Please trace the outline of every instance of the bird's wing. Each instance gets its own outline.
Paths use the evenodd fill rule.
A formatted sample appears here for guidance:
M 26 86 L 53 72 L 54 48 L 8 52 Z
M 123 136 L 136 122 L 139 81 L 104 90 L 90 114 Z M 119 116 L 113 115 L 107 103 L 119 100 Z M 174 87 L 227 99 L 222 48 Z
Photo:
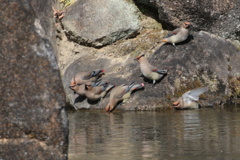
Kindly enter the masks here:
M 102 93 L 104 89 L 103 90 L 103 86 L 96 86 L 98 87 L 94 87 L 92 92 L 96 95 L 101 94 Z
M 115 97 L 119 99 L 121 99 L 123 95 L 124 95 L 126 91 L 128 86 L 126 85 L 122 85 L 121 89 L 120 87 L 119 90 L 119 91 Z
M 135 82 L 133 82 L 135 81 L 131 82 L 131 84 L 127 86 L 127 87 L 124 92 L 124 94 L 128 92 L 134 85 Z
M 186 99 L 188 98 L 192 100 L 197 101 L 199 100 L 199 96 L 208 90 L 208 88 L 206 87 L 202 87 L 204 88 L 198 88 L 191 90 L 187 92 L 182 95 L 183 98 Z
M 166 38 L 167 38 L 177 34 L 180 30 L 180 28 L 178 28 L 170 32 L 165 36 L 163 37 Z
M 150 64 L 148 64 L 148 68 L 152 71 L 154 71 L 152 72 L 159 70 L 157 68 Z
M 82 72 L 82 77 L 81 75 L 82 80 L 87 80 L 91 78 L 91 73 L 93 72 Z
M 165 70 L 155 69 L 151 71 L 156 72 L 160 74 L 166 74 L 167 72 L 167 70 Z

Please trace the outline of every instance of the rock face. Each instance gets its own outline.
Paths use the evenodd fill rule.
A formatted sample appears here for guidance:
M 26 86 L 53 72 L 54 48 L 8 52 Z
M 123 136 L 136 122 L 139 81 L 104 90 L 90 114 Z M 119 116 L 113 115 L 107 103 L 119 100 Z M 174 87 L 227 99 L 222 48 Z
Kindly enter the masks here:
M 164 28 L 167 29 L 172 29 L 172 26 L 176 27 L 183 21 L 187 21 L 191 22 L 193 26 L 195 31 L 203 30 L 206 31 L 210 31 L 215 34 L 217 34 L 226 38 L 239 39 L 239 14 L 240 10 L 238 6 L 240 5 L 239 1 L 233 0 L 207 0 L 195 1 L 191 0 L 185 1 L 172 0 L 174 1 L 162 0 L 135 0 L 136 3 L 150 6 L 158 10 L 159 18 L 161 22 L 164 26 L 170 26 L 170 28 Z
M 1 74 L 0 78 L 1 82 L 0 86 L 1 90 L 0 94 L 1 98 L 0 117 L 1 121 L 0 140 L 0 159 L 34 159 L 59 159 L 67 159 L 68 123 L 65 110 L 64 92 L 60 78 L 59 72 L 54 50 L 51 41 L 50 42 L 53 26 L 53 22 L 51 5 L 53 1 L 45 0 L 39 1 L 35 0 L 29 1 L 21 1 L 2 1 L 0 6 L 1 10 L 1 23 L 0 28 L 1 32 L 0 36 L 1 46 L 0 70 Z
M 237 62 L 240 57 L 240 52 L 231 43 L 209 33 L 201 31 L 202 32 L 192 32 L 187 41 L 176 46 L 176 48 L 170 44 L 166 44 L 156 50 L 154 53 L 149 51 L 147 47 L 140 51 L 138 47 L 131 50 L 130 47 L 132 45 L 131 41 L 120 43 L 115 45 L 115 48 L 121 48 L 118 52 L 120 56 L 114 60 L 114 58 L 109 59 L 107 56 L 99 55 L 89 52 L 70 65 L 66 70 L 63 78 L 63 82 L 70 102 L 76 108 L 101 108 L 105 107 L 108 101 L 108 97 L 97 103 L 92 104 L 82 97 L 73 94 L 71 90 L 67 89 L 72 76 L 79 71 L 82 71 L 98 69 L 106 69 L 106 75 L 101 79 L 117 85 L 134 81 L 137 83 L 145 82 L 145 89 L 134 93 L 131 99 L 126 103 L 119 106 L 118 108 L 144 110 L 148 110 L 166 107 L 171 107 L 171 103 L 188 90 L 199 87 L 205 86 L 210 87 L 203 102 L 204 106 L 209 106 L 218 105 L 226 103 L 235 92 L 231 86 L 232 80 L 239 81 L 235 79 L 240 76 L 240 64 Z M 145 52 L 151 64 L 160 69 L 169 68 L 169 74 L 160 82 L 153 87 L 151 81 L 139 77 L 141 74 L 138 62 L 133 60 L 137 55 Z M 142 41 L 140 37 L 132 40 L 132 41 L 137 42 L 142 45 L 149 42 L 152 35 L 144 35 Z M 123 51 L 128 50 L 128 55 L 121 54 L 121 50 Z M 114 48 L 108 49 L 114 52 Z M 128 43 L 130 46 L 124 46 Z M 102 54 L 100 50 L 98 54 Z M 124 49 L 123 46 L 127 47 Z M 107 52 L 105 48 L 105 53 Z
M 126 38 L 130 37 L 134 35 L 138 32 L 139 26 L 139 21 L 137 11 L 137 7 L 132 3 L 126 0 L 80 0 L 75 3 L 69 8 L 62 22 L 67 34 L 69 39 L 82 45 L 96 47 L 101 47 L 105 45 L 110 44 L 122 38 Z
M 237 7 L 235 7 L 228 12 L 219 18 L 217 22 L 214 24 L 213 25 L 210 30 L 211 32 L 220 36 L 224 38 L 235 40 L 238 40 L 239 42 L 240 36 L 240 9 Z M 238 4 L 237 6 L 239 6 Z

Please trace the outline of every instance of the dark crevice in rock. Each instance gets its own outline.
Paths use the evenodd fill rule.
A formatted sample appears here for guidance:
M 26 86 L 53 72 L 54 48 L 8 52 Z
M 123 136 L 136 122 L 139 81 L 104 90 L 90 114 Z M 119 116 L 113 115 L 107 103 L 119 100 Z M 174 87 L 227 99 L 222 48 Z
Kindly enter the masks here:
M 105 36 L 104 36 L 100 38 L 94 40 L 96 41 L 89 41 L 85 38 L 78 36 L 76 36 L 73 32 L 69 31 L 66 31 L 65 33 L 69 41 L 72 41 L 80 45 L 82 45 L 88 47 L 93 47 L 97 49 L 99 49 L 105 47 L 114 43 L 118 41 L 117 40 L 113 40 L 110 44 L 107 44 L 106 45 L 105 41 L 110 38 L 108 37 L 115 37 L 124 38 L 124 36 L 128 35 L 128 38 L 126 39 L 131 39 L 136 37 L 139 33 L 138 31 L 126 30 L 125 31 L 113 32 L 112 34 Z M 101 45 L 98 46 L 97 43 L 100 43 Z M 104 43 L 105 43 L 105 45 L 103 45 Z
M 159 14 L 158 9 L 153 6 L 150 4 L 146 3 L 146 4 L 141 3 L 140 4 L 138 0 L 134 0 L 135 5 L 136 5 L 142 14 L 148 17 L 152 17 L 151 18 L 156 20 L 157 22 L 161 23 L 163 28 L 168 30 L 172 30 L 176 28 L 172 25 L 172 24 L 165 20 L 163 20 L 159 18 Z M 166 17 L 164 18 L 162 19 L 167 19 L 167 15 L 163 14 L 162 13 L 161 17 Z

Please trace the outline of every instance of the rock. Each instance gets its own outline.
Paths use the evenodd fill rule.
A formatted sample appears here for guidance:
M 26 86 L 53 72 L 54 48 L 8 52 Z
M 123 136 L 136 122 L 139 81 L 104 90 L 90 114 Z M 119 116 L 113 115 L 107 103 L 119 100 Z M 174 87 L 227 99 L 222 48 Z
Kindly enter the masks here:
M 238 40 L 239 42 L 240 36 L 240 10 L 238 7 L 234 7 L 234 8 L 230 10 L 230 11 L 223 15 L 219 17 L 218 21 L 214 24 L 213 25 L 210 30 L 211 32 L 220 36 L 224 38 L 234 40 Z
M 66 90 L 70 82 L 70 78 L 77 72 L 91 69 L 91 70 L 100 68 L 106 70 L 106 74 L 102 79 L 117 85 L 134 81 L 137 83 L 145 82 L 145 89 L 134 93 L 127 103 L 121 104 L 117 107 L 118 109 L 135 110 L 153 110 L 165 108 L 171 108 L 171 103 L 188 90 L 205 86 L 209 87 L 209 92 L 203 95 L 202 99 L 199 104 L 204 104 L 203 107 L 206 106 L 220 105 L 228 102 L 235 91 L 230 91 L 235 87 L 229 86 L 230 82 L 237 79 L 240 75 L 240 65 L 238 62 L 240 55 L 239 50 L 230 42 L 209 33 L 201 31 L 202 32 L 193 32 L 187 41 L 179 44 L 175 47 L 170 44 L 166 44 L 159 48 L 154 53 L 150 53 L 149 47 L 148 45 L 152 43 L 148 40 L 154 35 L 149 34 L 145 34 L 141 37 L 116 44 L 114 46 L 104 49 L 105 54 L 110 51 L 114 53 L 117 52 L 118 56 L 112 57 L 102 55 L 100 50 L 88 53 L 78 59 L 67 68 L 63 77 L 63 81 L 68 98 L 72 106 L 74 101 L 76 109 L 85 108 L 104 108 L 108 101 L 108 95 L 106 98 L 99 102 L 92 104 L 85 100 L 81 101 L 77 98 L 76 102 L 71 90 Z M 163 80 L 152 87 L 152 82 L 139 77 L 141 74 L 138 62 L 133 60 L 137 55 L 145 52 L 149 57 L 149 61 L 159 69 L 170 68 L 169 74 Z M 137 47 L 132 50 L 130 50 L 131 43 L 137 43 L 138 41 Z M 146 45 L 143 50 L 139 50 L 145 44 Z M 128 54 L 122 54 L 128 49 Z
M 180 44 L 175 48 L 170 45 L 163 45 L 160 49 L 156 51 L 152 57 L 154 59 L 162 59 L 162 66 L 169 66 L 171 69 L 171 74 L 167 77 L 169 85 L 167 83 L 164 89 L 167 96 L 172 95 L 181 95 L 183 90 L 187 91 L 188 90 L 202 86 L 206 86 L 210 88 L 209 89 L 207 101 L 211 104 L 223 104 L 227 102 L 229 98 L 229 93 L 231 92 L 231 88 L 229 87 L 230 81 L 233 77 L 239 77 L 240 73 L 239 71 L 240 65 L 237 61 L 240 55 L 238 49 L 228 41 L 209 33 L 202 31 L 198 33 L 193 32 L 191 39 L 187 42 Z M 171 92 L 169 92 L 169 88 L 171 88 Z
M 128 38 L 133 36 L 138 33 L 139 27 L 139 16 L 137 8 L 131 1 L 123 0 L 115 0 L 111 1 L 107 0 L 80 0 L 72 4 L 65 15 L 64 19 L 62 21 L 64 28 L 69 39 L 82 45 L 96 47 L 101 47 L 106 45 L 111 44 L 116 41 L 123 38 Z
M 145 5 L 150 6 L 158 10 L 159 18 L 160 22 L 163 24 L 163 28 L 166 29 L 171 30 L 176 27 L 180 25 L 182 21 L 187 21 L 191 22 L 195 31 L 199 31 L 202 30 L 210 32 L 218 35 L 224 38 L 239 39 L 239 14 L 240 10 L 238 6 L 240 5 L 239 1 L 231 0 L 216 0 L 186 1 L 180 1 L 176 0 L 172 1 L 164 0 L 138 0 L 134 2 L 138 5 L 141 4 Z
M 0 117 L 1 121 L 0 140 L 0 159 L 34 159 L 55 159 L 59 160 L 63 159 L 67 159 L 68 133 L 68 122 L 65 110 L 65 98 L 55 54 L 56 54 L 51 40 L 51 36 L 53 28 L 53 19 L 51 6 L 54 1 L 45 0 L 39 1 L 35 0 L 29 1 L 23 1 L 19 1 L 1 2 L 1 23 L 0 28 L 1 32 L 1 36 L 0 70 L 1 74 L 0 78 L 1 82 L 0 87 L 2 91 L 0 92 L 1 100 Z

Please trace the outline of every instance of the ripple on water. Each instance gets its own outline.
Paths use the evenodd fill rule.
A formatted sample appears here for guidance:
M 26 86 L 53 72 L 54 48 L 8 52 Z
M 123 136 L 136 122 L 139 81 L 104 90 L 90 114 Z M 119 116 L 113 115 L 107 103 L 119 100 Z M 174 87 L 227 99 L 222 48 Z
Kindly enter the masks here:
M 226 110 L 200 109 L 202 110 L 180 111 L 154 112 L 119 112 L 111 114 L 106 114 L 102 112 L 94 111 L 84 111 L 74 112 L 69 114 L 70 125 L 69 148 L 69 160 L 81 159 L 85 160 L 118 159 L 118 160 L 125 159 L 131 160 L 144 159 L 177 159 L 181 160 L 192 159 L 206 159 L 204 160 L 221 159 L 227 160 L 234 159 L 239 159 L 240 155 L 240 112 L 235 110 L 234 111 Z

